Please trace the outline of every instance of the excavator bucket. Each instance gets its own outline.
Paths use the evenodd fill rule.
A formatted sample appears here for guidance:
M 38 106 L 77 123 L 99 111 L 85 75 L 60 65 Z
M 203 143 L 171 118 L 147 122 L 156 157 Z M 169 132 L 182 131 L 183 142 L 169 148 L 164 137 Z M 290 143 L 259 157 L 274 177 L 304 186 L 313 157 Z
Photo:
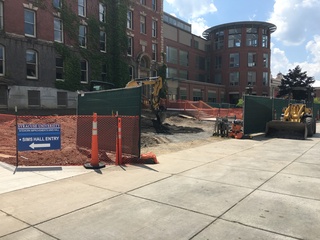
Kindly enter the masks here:
M 268 137 L 282 138 L 293 139 L 298 139 L 305 140 L 307 137 L 307 127 L 305 123 L 298 122 L 282 121 L 278 120 L 275 120 L 268 122 L 266 126 L 266 131 L 265 136 Z
M 157 112 L 156 110 L 156 114 L 155 112 L 157 120 L 159 124 L 161 124 L 165 121 L 166 117 L 166 112 L 164 111 L 158 110 Z

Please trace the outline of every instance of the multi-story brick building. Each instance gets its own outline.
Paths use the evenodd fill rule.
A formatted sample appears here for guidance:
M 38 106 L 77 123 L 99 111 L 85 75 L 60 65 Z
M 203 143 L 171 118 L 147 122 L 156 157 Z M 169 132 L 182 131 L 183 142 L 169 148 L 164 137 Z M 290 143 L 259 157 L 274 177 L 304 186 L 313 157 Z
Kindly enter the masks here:
M 276 29 L 273 24 L 261 22 L 241 22 L 225 24 L 213 27 L 205 31 L 202 38 L 191 33 L 191 25 L 181 20 L 163 12 L 163 0 L 129 0 L 126 34 L 128 38 L 127 60 L 129 68 L 128 77 L 134 78 L 155 76 L 160 66 L 165 62 L 168 66 L 167 71 L 169 94 L 170 99 L 202 100 L 208 102 L 228 102 L 235 103 L 242 95 L 250 83 L 254 95 L 266 95 L 270 93 L 269 87 L 270 69 L 270 34 Z M 61 56 L 65 49 L 57 48 L 57 44 L 68 47 L 77 58 L 72 60 L 74 68 L 74 77 L 80 86 L 87 86 L 92 79 L 112 81 L 108 76 L 109 66 L 104 62 L 97 62 L 96 58 L 86 58 L 87 54 L 79 54 L 91 44 L 90 34 L 92 35 L 90 22 L 93 18 L 102 23 L 106 21 L 107 7 L 104 0 L 40 0 L 0 0 L 0 108 L 33 108 L 76 108 L 76 92 L 56 88 L 57 84 L 63 82 L 68 69 L 70 73 L 70 65 L 65 63 L 65 58 Z M 106 56 L 110 54 L 106 49 L 108 32 L 101 26 L 97 33 L 99 46 L 96 55 Z M 62 2 L 68 4 L 68 9 L 75 24 L 75 26 L 63 20 Z

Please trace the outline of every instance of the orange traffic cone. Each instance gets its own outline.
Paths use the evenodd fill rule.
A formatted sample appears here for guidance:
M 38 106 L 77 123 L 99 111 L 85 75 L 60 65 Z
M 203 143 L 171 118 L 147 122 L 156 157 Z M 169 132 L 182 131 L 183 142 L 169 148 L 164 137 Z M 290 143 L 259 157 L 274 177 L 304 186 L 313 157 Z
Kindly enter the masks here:
M 101 162 L 99 162 L 98 151 L 98 138 L 97 119 L 97 113 L 93 113 L 93 123 L 92 132 L 91 155 L 91 160 L 89 163 L 85 163 L 84 166 L 85 168 L 90 169 L 97 169 L 105 167 L 105 164 Z

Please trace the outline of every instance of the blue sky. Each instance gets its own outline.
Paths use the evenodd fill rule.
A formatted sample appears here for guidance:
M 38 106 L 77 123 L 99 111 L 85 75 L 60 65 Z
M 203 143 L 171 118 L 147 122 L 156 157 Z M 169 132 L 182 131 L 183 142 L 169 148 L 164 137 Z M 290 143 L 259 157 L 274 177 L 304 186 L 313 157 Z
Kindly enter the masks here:
M 306 71 L 308 76 L 314 77 L 316 81 L 314 86 L 320 86 L 320 0 L 195 0 L 164 0 L 164 11 L 192 24 L 192 30 L 193 34 L 201 36 L 203 31 L 213 26 L 226 23 L 238 21 L 264 21 L 272 23 L 276 25 L 278 29 L 271 35 L 271 75 L 276 76 L 279 72 L 287 74 L 289 69 L 293 69 L 299 64 L 303 71 Z

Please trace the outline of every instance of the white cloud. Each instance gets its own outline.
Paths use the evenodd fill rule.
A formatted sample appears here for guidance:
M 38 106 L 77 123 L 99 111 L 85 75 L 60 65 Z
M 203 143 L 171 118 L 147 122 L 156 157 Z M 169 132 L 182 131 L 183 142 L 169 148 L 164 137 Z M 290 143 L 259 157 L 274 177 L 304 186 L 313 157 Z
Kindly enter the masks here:
M 213 3 L 212 0 L 196 0 L 198 1 L 190 0 L 166 0 L 176 11 L 180 17 L 188 19 L 194 19 L 207 14 L 209 13 L 213 13 L 217 11 L 217 9 Z
M 275 0 L 274 8 L 268 21 L 276 25 L 278 30 L 273 34 L 273 37 L 287 45 L 300 45 L 305 42 L 308 38 L 308 36 L 312 36 L 318 33 L 318 24 L 320 21 L 320 0 Z
M 217 12 L 217 9 L 212 0 L 196 0 L 198 1 L 191 0 L 193 1 L 187 0 L 166 0 L 166 1 L 175 11 L 179 18 L 184 19 L 189 23 L 192 24 L 192 33 L 198 36 L 202 36 L 202 34 L 205 30 L 209 28 L 207 24 L 207 22 L 203 17 L 203 16 Z

